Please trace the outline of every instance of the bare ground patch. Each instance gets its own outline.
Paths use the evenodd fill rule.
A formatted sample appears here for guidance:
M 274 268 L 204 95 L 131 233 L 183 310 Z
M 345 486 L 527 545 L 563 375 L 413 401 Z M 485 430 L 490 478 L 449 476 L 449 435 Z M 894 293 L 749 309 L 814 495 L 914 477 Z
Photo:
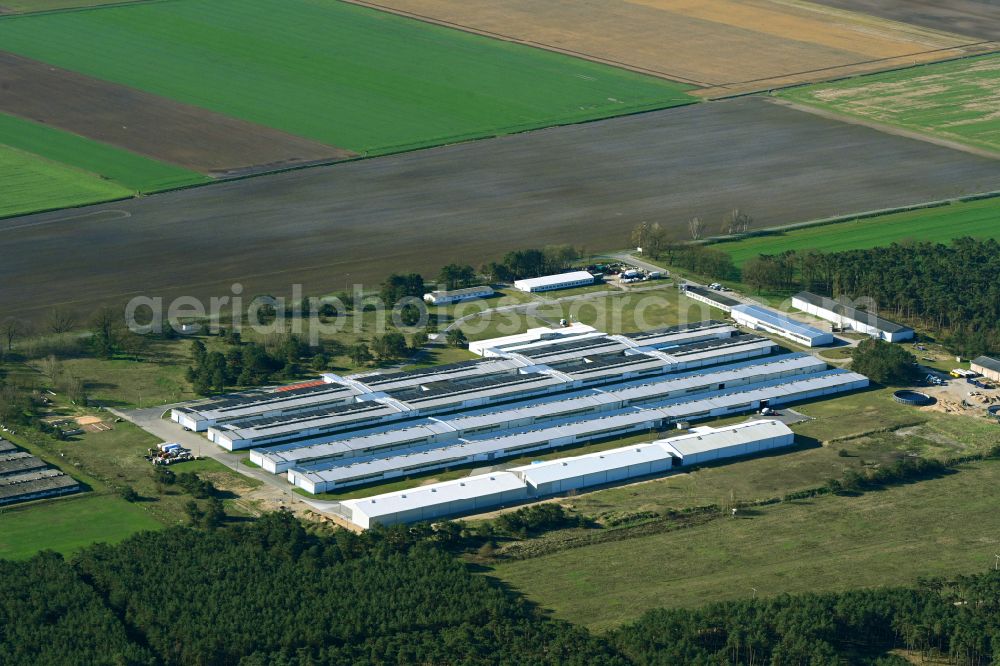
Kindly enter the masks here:
M 571 54 L 705 87 L 702 96 L 714 97 L 882 70 L 980 52 L 979 40 L 795 0 L 704 0 L 558 0 L 544 3 L 522 0 L 348 0 L 361 4 L 490 36 Z
M 37 121 L 166 162 L 177 164 L 213 176 L 231 176 L 311 163 L 347 159 L 354 153 L 119 85 L 103 81 L 9 53 L 0 52 L 0 111 Z

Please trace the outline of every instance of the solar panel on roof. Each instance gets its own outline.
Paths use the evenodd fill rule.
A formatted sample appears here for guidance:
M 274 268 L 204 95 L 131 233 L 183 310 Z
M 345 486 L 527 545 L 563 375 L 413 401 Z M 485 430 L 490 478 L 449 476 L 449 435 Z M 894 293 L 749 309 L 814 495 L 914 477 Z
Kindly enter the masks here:
M 495 362 L 490 359 L 474 359 L 448 364 L 428 367 L 428 368 L 390 373 L 370 375 L 356 378 L 361 382 L 367 384 L 372 385 L 418 377 L 426 375 L 443 374 L 448 372 L 462 369 L 485 363 Z
M 659 337 L 670 334 L 690 331 L 718 326 L 725 325 L 725 322 L 714 320 L 707 320 L 703 321 L 667 327 L 646 331 L 622 334 L 626 337 L 637 340 Z

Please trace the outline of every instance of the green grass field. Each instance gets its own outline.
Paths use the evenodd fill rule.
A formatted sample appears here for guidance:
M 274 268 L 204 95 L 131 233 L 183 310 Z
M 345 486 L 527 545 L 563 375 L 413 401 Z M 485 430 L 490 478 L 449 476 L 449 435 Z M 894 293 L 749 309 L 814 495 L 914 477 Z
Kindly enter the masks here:
M 753 587 L 762 596 L 813 591 L 834 591 L 869 586 L 913 584 L 918 577 L 981 572 L 991 566 L 1000 540 L 1000 515 L 995 511 L 994 490 L 1000 479 L 1000 461 L 970 464 L 957 474 L 853 497 L 827 496 L 763 507 L 736 519 L 721 519 L 689 529 L 565 550 L 536 558 L 499 564 L 492 573 L 546 608 L 554 609 L 556 616 L 600 630 L 634 619 L 647 609 L 658 607 L 693 607 L 716 601 L 751 597 Z
M 130 196 L 134 193 L 128 189 L 87 172 L 46 160 L 26 152 L 0 145 L 0 180 L 3 184 L 3 195 L 0 199 L 0 217 L 36 211 L 76 206 Z
M 196 183 L 209 182 L 209 178 L 183 168 L 156 161 L 143 156 L 51 127 L 0 112 L 0 145 L 4 145 L 91 173 L 136 192 L 150 193 Z
M 109 494 L 86 494 L 73 497 L 42 501 L 18 507 L 8 507 L 0 510 L 0 559 L 24 559 L 43 549 L 50 549 L 67 555 L 96 542 L 118 543 L 137 531 L 161 529 L 163 525 L 140 504 L 131 504 Z
M 995 112 L 1000 102 L 1000 56 L 989 55 L 981 57 L 915 67 L 903 70 L 858 77 L 832 83 L 825 83 L 792 89 L 778 95 L 792 101 L 867 120 L 891 125 L 993 151 L 1000 151 L 1000 119 Z
M 802 251 L 812 249 L 831 252 L 870 248 L 908 240 L 946 243 L 958 237 L 1000 238 L 1000 226 L 996 223 L 1000 215 L 1000 197 L 975 201 L 954 203 L 945 206 L 892 214 L 866 219 L 804 228 L 771 235 L 748 238 L 744 240 L 717 244 L 712 247 L 728 252 L 738 266 L 761 254 L 774 254 L 789 250 Z
M 161 2 L 0 19 L 0 39 L 5 49 L 42 61 L 369 155 L 403 150 L 695 102 L 685 92 L 689 87 L 562 55 L 427 24 L 333 0 L 176 0 Z

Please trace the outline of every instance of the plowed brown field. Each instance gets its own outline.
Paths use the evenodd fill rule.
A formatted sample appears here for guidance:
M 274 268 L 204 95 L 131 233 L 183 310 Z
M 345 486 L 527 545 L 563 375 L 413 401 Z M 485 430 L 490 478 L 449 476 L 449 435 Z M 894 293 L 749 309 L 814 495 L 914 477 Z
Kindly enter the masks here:
M 888 19 L 991 40 L 1000 40 L 1000 2 L 996 0 L 814 0 L 820 4 L 838 8 L 862 12 Z
M 1000 161 L 797 111 L 757 97 L 746 97 L 340 164 L 264 176 L 80 209 L 0 220 L 0 315 L 44 319 L 55 306 L 87 314 L 96 303 L 121 303 L 133 296 L 227 296 L 234 281 L 243 284 L 245 294 L 287 294 L 294 282 L 302 283 L 305 295 L 340 290 L 353 283 L 377 284 L 388 272 L 419 271 L 430 277 L 450 261 L 478 266 L 513 249 L 567 243 L 598 251 L 626 246 L 630 230 L 641 221 L 658 221 L 675 237 L 684 237 L 690 217 L 700 216 L 715 234 L 722 218 L 736 206 L 750 212 L 758 228 L 1000 189 Z
M 989 50 L 989 46 L 974 44 L 980 40 L 794 0 L 527 0 L 351 0 L 360 4 L 568 53 L 702 86 L 706 98 L 894 68 Z
M 354 153 L 124 86 L 96 79 L 13 54 L 0 52 L 0 111 L 37 121 L 157 159 L 215 176 L 248 173 L 320 161 L 332 161 L 350 158 Z

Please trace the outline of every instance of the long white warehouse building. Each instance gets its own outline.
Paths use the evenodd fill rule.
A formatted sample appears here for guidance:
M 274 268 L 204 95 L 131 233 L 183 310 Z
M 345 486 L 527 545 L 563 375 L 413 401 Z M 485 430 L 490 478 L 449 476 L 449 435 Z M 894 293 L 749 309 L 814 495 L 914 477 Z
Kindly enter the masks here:
M 488 359 L 455 371 L 447 377 L 425 371 L 406 377 L 396 377 L 383 385 L 378 375 L 351 379 L 351 388 L 357 393 L 349 400 L 265 416 L 256 416 L 219 422 L 207 428 L 208 439 L 229 450 L 273 446 L 290 442 L 318 441 L 339 433 L 430 416 L 549 396 L 589 387 L 608 386 L 639 378 L 670 374 L 690 369 L 739 361 L 771 354 L 777 347 L 770 339 L 753 335 L 736 335 L 728 338 L 716 338 L 656 349 L 644 346 L 609 352 L 590 353 L 586 348 L 571 357 L 543 363 L 520 352 L 504 359 Z M 492 372 L 472 372 L 488 365 L 494 367 Z
M 325 461 L 372 455 L 438 443 L 454 442 L 461 438 L 529 426 L 572 416 L 579 418 L 625 407 L 755 384 L 772 380 L 821 372 L 828 368 L 825 363 L 808 354 L 795 353 L 712 368 L 710 372 L 694 371 L 635 380 L 602 388 L 585 389 L 564 394 L 460 413 L 420 419 L 402 424 L 342 434 L 313 443 L 299 443 L 262 449 L 251 449 L 251 461 L 272 473 L 284 472 L 294 466 L 312 465 Z
M 556 290 L 589 285 L 593 284 L 595 280 L 594 276 L 586 271 L 575 271 L 561 274 L 518 280 L 514 281 L 514 287 L 519 290 L 530 293 Z
M 342 502 L 341 509 L 345 517 L 356 525 L 366 529 L 375 524 L 387 525 L 423 521 L 491 510 L 573 490 L 596 487 L 664 473 L 678 466 L 690 466 L 713 460 L 748 455 L 793 444 L 794 435 L 786 425 L 776 420 L 759 420 L 722 428 L 699 428 L 686 435 L 579 456 L 558 459 L 421 487 Z
M 832 299 L 807 292 L 800 292 L 791 299 L 793 307 L 831 322 L 841 327 L 890 342 L 900 342 L 914 338 L 913 329 L 880 317 L 870 312 L 858 309 Z
M 834 340 L 832 333 L 824 331 L 797 321 L 780 312 L 759 305 L 738 305 L 730 308 L 730 314 L 737 323 L 748 328 L 768 332 L 786 338 L 803 346 L 810 347 L 822 346 L 832 344 Z
M 661 429 L 672 423 L 746 413 L 766 405 L 771 406 L 862 388 L 868 385 L 868 380 L 860 375 L 842 370 L 827 371 L 772 380 L 753 385 L 600 413 L 589 417 L 574 417 L 540 424 L 536 427 L 510 430 L 491 437 L 462 438 L 458 444 L 430 446 L 369 458 L 349 458 L 345 460 L 329 460 L 288 470 L 288 480 L 309 493 L 321 493 L 415 475 L 444 468 L 498 460 L 537 451 L 620 437 L 633 433 Z

